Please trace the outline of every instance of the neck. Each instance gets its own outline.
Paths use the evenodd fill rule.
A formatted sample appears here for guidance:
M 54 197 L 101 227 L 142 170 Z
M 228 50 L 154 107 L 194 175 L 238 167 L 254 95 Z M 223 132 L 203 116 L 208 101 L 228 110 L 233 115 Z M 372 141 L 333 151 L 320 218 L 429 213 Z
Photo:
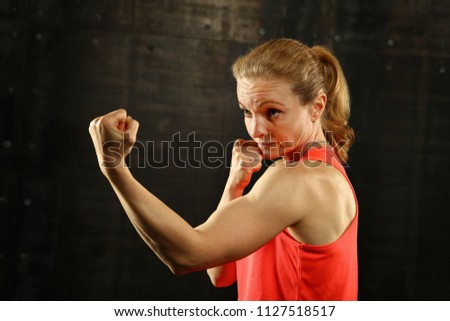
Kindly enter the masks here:
M 324 148 L 328 146 L 328 142 L 326 140 L 324 136 L 322 140 L 316 140 L 305 143 L 301 145 L 296 149 L 290 153 L 284 155 L 284 160 L 287 162 L 296 162 L 300 160 L 308 151 L 309 150 L 313 148 L 319 149 Z

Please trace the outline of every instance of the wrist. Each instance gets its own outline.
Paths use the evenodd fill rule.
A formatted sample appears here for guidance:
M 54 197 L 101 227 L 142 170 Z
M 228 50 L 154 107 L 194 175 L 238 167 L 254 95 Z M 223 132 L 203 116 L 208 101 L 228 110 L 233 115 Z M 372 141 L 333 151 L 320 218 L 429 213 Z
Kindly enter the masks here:
M 244 192 L 246 186 L 233 181 L 234 180 L 228 180 L 225 186 L 225 188 L 224 192 L 228 194 L 229 195 L 231 199 L 237 198 L 242 196 Z
M 123 161 L 120 165 L 112 167 L 102 166 L 101 165 L 101 170 L 103 174 L 107 179 L 112 180 L 117 177 L 131 174 L 130 170 L 129 169 Z

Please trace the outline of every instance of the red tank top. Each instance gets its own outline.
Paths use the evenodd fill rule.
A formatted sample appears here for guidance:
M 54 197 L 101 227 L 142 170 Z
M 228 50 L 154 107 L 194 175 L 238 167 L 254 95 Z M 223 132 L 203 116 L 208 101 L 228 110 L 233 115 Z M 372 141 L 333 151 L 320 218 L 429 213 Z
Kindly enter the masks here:
M 352 222 L 339 239 L 327 245 L 319 246 L 314 246 L 298 242 L 286 229 L 262 247 L 250 255 L 236 262 L 237 270 L 238 300 L 266 300 L 277 301 L 286 300 L 290 301 L 299 300 L 322 301 L 357 300 L 358 284 L 357 233 L 358 206 L 355 192 L 356 213 Z M 344 169 L 335 155 L 333 149 L 329 148 L 310 149 L 306 154 L 308 159 L 312 161 L 317 160 L 330 164 L 341 172 L 353 189 Z

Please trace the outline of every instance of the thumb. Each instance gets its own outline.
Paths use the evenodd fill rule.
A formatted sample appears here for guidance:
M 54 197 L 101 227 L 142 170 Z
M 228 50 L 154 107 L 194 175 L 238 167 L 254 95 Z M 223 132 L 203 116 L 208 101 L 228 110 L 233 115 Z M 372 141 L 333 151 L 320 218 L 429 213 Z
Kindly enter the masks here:
M 116 110 L 109 113 L 104 116 L 104 118 L 108 120 L 110 124 L 114 126 L 116 128 L 121 131 L 124 131 L 126 128 L 127 112 L 125 109 L 121 108 L 121 109 Z
M 253 140 L 248 140 L 240 138 L 238 139 L 236 139 L 233 145 L 234 148 L 239 148 L 244 147 L 246 148 L 251 146 L 258 147 L 258 144 Z
M 122 122 L 119 122 L 118 126 L 117 127 L 118 130 L 124 132 L 126 127 L 126 123 Z
M 135 120 L 130 116 L 127 116 L 123 126 L 124 126 L 124 134 L 127 134 L 129 142 L 133 143 L 136 141 L 138 129 L 139 127 L 139 122 Z

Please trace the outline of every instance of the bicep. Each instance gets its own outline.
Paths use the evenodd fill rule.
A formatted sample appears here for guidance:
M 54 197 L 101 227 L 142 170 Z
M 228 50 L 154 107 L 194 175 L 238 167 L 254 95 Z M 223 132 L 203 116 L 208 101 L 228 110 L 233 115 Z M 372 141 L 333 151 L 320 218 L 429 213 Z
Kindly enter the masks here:
M 252 253 L 274 237 L 284 229 L 292 224 L 286 214 L 289 210 L 284 208 L 281 200 L 270 199 L 274 196 L 260 197 L 256 193 L 250 194 L 234 200 L 221 207 L 215 212 L 210 217 L 206 222 L 196 228 L 204 245 L 203 250 L 204 257 L 211 260 L 208 265 L 214 266 L 225 263 L 235 261 Z
M 227 203 L 217 209 L 206 222 L 195 229 L 197 237 L 196 247 L 197 256 L 207 267 L 216 266 L 235 261 L 251 254 L 273 238 L 286 228 L 296 224 L 315 207 L 311 199 L 310 180 L 305 179 L 307 172 L 293 168 L 277 167 L 279 168 L 269 168 L 257 182 L 248 194 Z

